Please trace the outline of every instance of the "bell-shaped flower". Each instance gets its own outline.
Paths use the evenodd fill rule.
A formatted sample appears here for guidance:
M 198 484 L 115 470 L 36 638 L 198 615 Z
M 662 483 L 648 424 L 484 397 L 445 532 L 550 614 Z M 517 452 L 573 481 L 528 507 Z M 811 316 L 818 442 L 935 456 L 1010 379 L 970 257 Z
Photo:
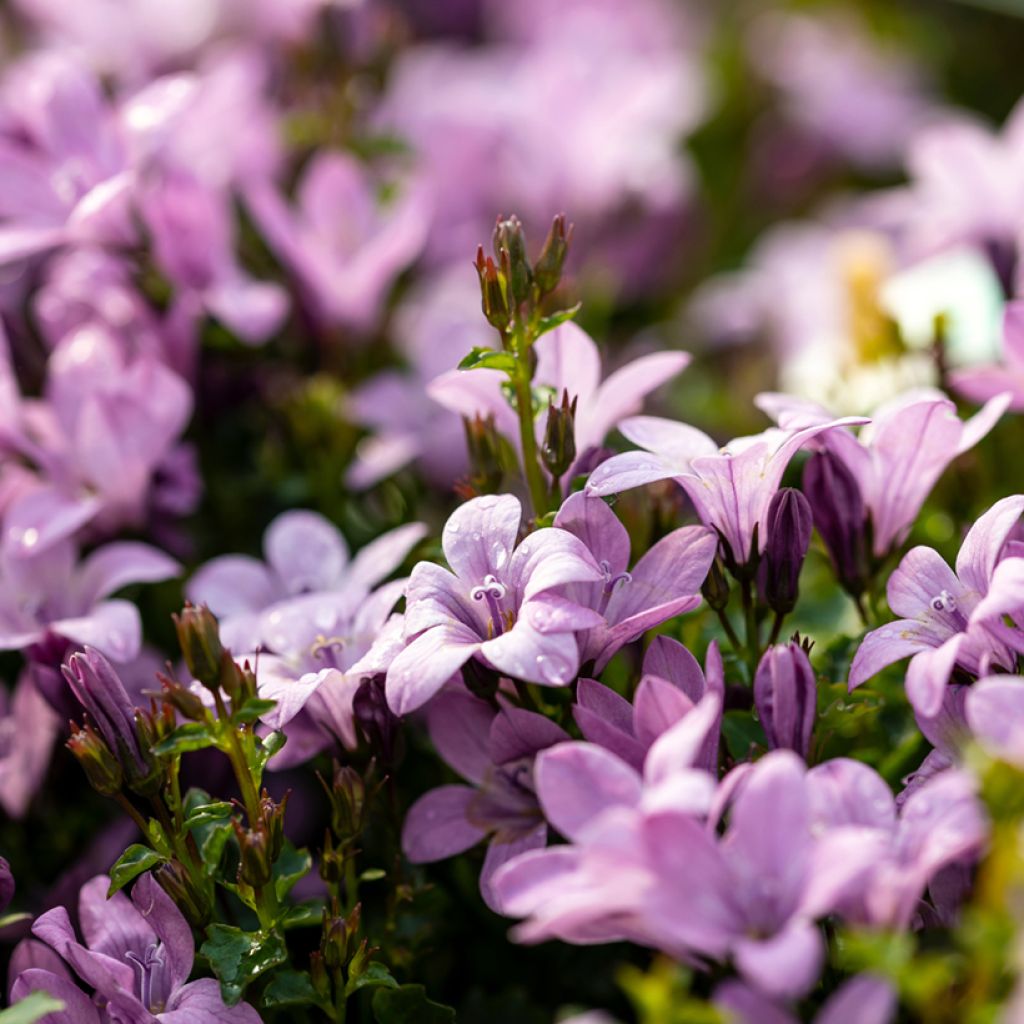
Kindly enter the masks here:
M 567 531 L 553 528 L 538 529 L 517 545 L 522 511 L 517 498 L 508 495 L 476 498 L 460 506 L 446 522 L 441 543 L 450 569 L 422 561 L 413 570 L 406 593 L 405 633 L 408 644 L 390 665 L 387 674 L 387 700 L 396 714 L 406 714 L 424 705 L 472 657 L 505 676 L 549 686 L 565 686 L 575 678 L 581 658 L 576 633 L 602 625 L 603 617 L 561 595 L 561 588 L 570 583 L 599 582 L 606 578 L 583 543 Z
M 186 586 L 187 597 L 195 604 L 206 604 L 219 620 L 223 643 L 238 653 L 255 651 L 262 641 L 261 628 L 262 613 L 278 602 L 308 594 L 366 594 L 395 570 L 427 531 L 423 524 L 411 523 L 388 532 L 365 546 L 352 558 L 345 538 L 329 520 L 310 510 L 291 510 L 276 517 L 263 534 L 264 563 L 250 556 L 233 554 L 216 557 L 199 568 Z
M 61 1018 L 84 1024 L 98 1024 L 111 1019 L 130 1024 L 259 1024 L 259 1014 L 244 1001 L 230 1008 L 223 1001 L 217 980 L 208 977 L 189 983 L 194 961 L 194 943 L 190 925 L 151 874 L 144 874 L 134 885 L 130 900 L 122 891 L 106 898 L 111 879 L 100 875 L 82 886 L 79 903 L 79 917 L 84 944 L 79 938 L 63 905 L 43 913 L 32 926 L 33 934 L 54 950 L 97 998 L 95 1002 L 80 988 L 66 967 L 61 974 L 38 966 L 25 969 L 12 981 L 11 996 L 14 1001 L 34 991 L 43 991 L 65 1003 Z
M 841 460 L 857 482 L 870 519 L 873 553 L 881 559 L 905 539 L 926 498 L 948 465 L 958 456 L 972 448 L 989 433 L 1010 402 L 1006 387 L 972 418 L 961 422 L 953 402 L 938 390 L 921 388 L 908 391 L 876 409 L 869 424 L 856 437 L 848 430 L 827 431 L 815 443 Z M 781 394 L 761 394 L 756 403 L 785 429 L 806 430 L 832 421 L 829 412 L 815 403 Z
M 556 406 L 565 392 L 576 405 L 573 436 L 577 464 L 582 464 L 604 441 L 606 436 L 623 419 L 640 411 L 644 397 L 684 370 L 691 360 L 684 352 L 662 352 L 641 356 L 603 379 L 598 345 L 577 325 L 569 321 L 540 337 L 532 347 L 538 359 L 532 387 L 549 396 Z M 498 429 L 518 446 L 518 422 L 501 388 L 506 375 L 500 371 L 481 369 L 471 371 L 449 370 L 430 383 L 428 393 L 436 402 L 465 417 L 493 415 Z M 545 401 L 535 424 L 538 445 L 543 446 L 547 407 Z M 575 474 L 570 466 L 568 480 Z
M 667 636 L 659 635 L 654 638 L 644 656 L 640 683 L 637 687 L 632 704 L 613 690 L 592 679 L 580 678 L 577 689 L 577 702 L 573 710 L 575 720 L 585 740 L 603 746 L 639 771 L 652 744 L 688 713 L 711 691 L 724 701 L 724 679 L 723 664 L 716 642 L 712 641 L 706 654 L 706 672 L 702 672 L 699 663 L 683 645 Z M 717 772 L 720 720 L 712 726 L 694 764 L 712 773 Z
M 489 843 L 480 880 L 481 893 L 488 906 L 501 913 L 501 903 L 490 881 L 499 867 L 521 854 L 546 845 L 548 829 L 538 800 L 534 775 L 537 754 L 570 738 L 563 730 L 544 716 L 514 707 L 503 707 L 500 711 L 459 688 L 438 695 L 426 712 L 428 730 L 433 744 L 444 761 L 470 783 L 440 786 L 420 797 L 407 813 L 402 831 L 402 848 L 412 863 L 428 863 L 458 854 L 487 838 Z
M 616 455 L 593 470 L 587 485 L 587 494 L 608 495 L 660 480 L 675 479 L 686 491 L 704 524 L 719 533 L 727 557 L 736 565 L 743 565 L 763 550 L 767 539 L 765 519 L 772 499 L 778 490 L 787 465 L 798 450 L 814 437 L 839 427 L 867 422 L 858 418 L 832 420 L 797 430 L 768 429 L 759 435 L 735 439 L 722 449 L 703 432 L 684 424 L 653 417 L 635 417 L 618 424 L 624 437 L 645 450 Z
M 717 551 L 717 536 L 702 526 L 681 527 L 660 540 L 629 570 L 630 539 L 626 530 L 606 502 L 578 491 L 567 499 L 555 517 L 554 525 L 577 536 L 587 547 L 605 577 L 601 582 L 573 584 L 563 589 L 564 595 L 581 605 L 596 611 L 605 621 L 579 636 L 581 663 L 594 662 L 594 670 L 598 673 L 621 646 L 639 638 L 645 631 L 699 606 L 701 587 Z
M 984 749 L 994 756 L 1024 769 L 1024 684 L 1024 680 L 1017 676 L 990 676 L 979 680 L 965 693 L 965 710 L 966 720 L 971 732 Z
M 391 288 L 401 271 L 417 257 L 425 240 L 431 213 L 430 200 L 421 182 L 408 182 L 390 202 L 381 202 L 379 186 L 355 157 L 339 152 L 321 152 L 312 158 L 298 185 L 294 210 L 269 183 L 257 182 L 246 189 L 246 200 L 271 249 L 296 279 L 311 313 L 325 325 L 342 324 L 361 329 L 372 327 Z
M 1024 510 L 1024 496 L 1013 496 L 1001 500 L 979 518 L 963 540 L 954 572 L 934 549 L 920 546 L 909 551 L 888 581 L 887 594 L 890 607 L 901 618 L 866 634 L 850 667 L 849 688 L 854 689 L 888 665 L 912 655 L 906 678 L 907 696 L 917 712 L 929 718 L 940 710 L 948 681 L 956 668 L 975 676 L 987 674 L 989 667 L 1013 668 L 1017 651 L 1024 649 L 1024 633 L 1003 623 L 1000 616 L 1024 612 L 1024 559 L 1011 556 L 1000 561 L 1007 540 Z

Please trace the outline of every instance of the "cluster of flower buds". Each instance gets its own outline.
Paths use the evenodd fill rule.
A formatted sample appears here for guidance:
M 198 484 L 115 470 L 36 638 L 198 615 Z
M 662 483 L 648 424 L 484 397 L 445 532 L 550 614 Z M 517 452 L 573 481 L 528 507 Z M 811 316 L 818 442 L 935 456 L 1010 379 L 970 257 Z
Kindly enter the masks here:
M 554 478 L 559 478 L 569 470 L 576 458 L 575 431 L 575 420 L 578 397 L 573 397 L 571 401 L 567 390 L 563 390 L 560 403 L 556 405 L 554 399 L 550 400 L 541 455 L 544 465 Z
M 817 707 L 817 687 L 815 675 L 808 656 L 809 648 L 795 637 L 790 642 L 769 647 L 758 665 L 754 680 L 754 702 L 770 749 L 789 749 L 806 758 L 810 745 Z
M 228 696 L 236 707 L 257 696 L 256 676 L 248 665 L 239 666 L 228 649 L 224 648 L 221 642 L 218 621 L 208 607 L 186 604 L 181 613 L 173 616 L 181 651 L 191 677 L 212 692 L 222 692 Z M 166 698 L 188 718 L 199 719 L 203 715 L 201 700 L 187 690 L 162 677 Z
M 240 882 L 257 889 L 270 882 L 273 875 L 273 865 L 280 856 L 284 845 L 284 819 L 288 795 L 279 804 L 272 800 L 265 789 L 259 801 L 259 818 L 250 822 L 247 829 L 236 817 L 232 822 L 239 848 L 240 860 L 238 876 Z
M 361 919 L 361 905 L 357 903 L 346 915 L 335 897 L 323 911 L 320 947 L 310 955 L 310 975 L 313 986 L 322 1002 L 336 1005 L 345 998 L 345 993 L 366 970 L 377 947 L 369 947 L 366 938 L 360 939 Z
M 554 291 L 560 282 L 572 235 L 572 227 L 562 214 L 555 217 L 539 257 L 533 265 L 529 262 L 523 226 L 516 216 L 498 218 L 492 237 L 493 256 L 486 255 L 482 246 L 478 247 L 475 265 L 480 282 L 483 312 L 489 323 L 504 335 L 512 329 L 525 310 L 531 313 L 545 296 Z
M 158 865 L 154 870 L 154 876 L 161 887 L 171 898 L 193 927 L 203 930 L 210 921 L 213 913 L 212 883 L 208 880 L 205 885 L 178 860 L 173 858 Z
M 109 661 L 95 649 L 86 648 L 84 652 L 73 654 L 63 668 L 65 679 L 88 717 L 81 726 L 72 723 L 72 733 L 67 745 L 82 766 L 91 784 L 103 795 L 115 795 L 125 786 L 141 795 L 150 795 L 159 789 L 162 780 L 161 767 L 150 750 L 173 726 L 173 715 L 154 709 L 148 713 L 136 707 Z
M 320 865 L 321 878 L 335 886 L 345 878 L 347 862 L 358 853 L 356 844 L 367 825 L 371 805 L 384 780 L 377 778 L 376 761 L 372 759 L 362 773 L 352 767 L 334 762 L 331 783 L 318 775 L 329 801 L 331 825 L 326 831 Z
M 759 588 L 765 604 L 779 615 L 785 615 L 792 611 L 798 599 L 799 577 L 810 543 L 813 521 L 811 507 L 802 493 L 794 488 L 782 488 L 773 497 L 766 515 L 766 543 L 758 573 Z
M 813 454 L 804 468 L 803 487 L 813 513 L 814 523 L 829 553 L 839 582 L 847 592 L 856 598 L 863 592 L 870 578 L 870 521 L 858 483 L 844 463 L 828 451 Z
M 497 429 L 493 414 L 484 417 L 478 414 L 474 418 L 463 417 L 464 428 L 471 471 L 469 476 L 459 484 L 460 496 L 467 499 L 485 494 L 498 493 L 507 474 L 516 470 L 516 456 L 508 441 Z

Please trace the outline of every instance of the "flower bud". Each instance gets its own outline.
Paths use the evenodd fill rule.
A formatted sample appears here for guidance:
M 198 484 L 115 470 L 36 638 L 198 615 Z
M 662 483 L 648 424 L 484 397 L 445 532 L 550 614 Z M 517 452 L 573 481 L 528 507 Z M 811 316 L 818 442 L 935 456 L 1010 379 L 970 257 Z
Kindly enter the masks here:
M 335 762 L 332 783 L 328 793 L 331 806 L 331 825 L 334 833 L 344 844 L 355 840 L 363 831 L 367 806 L 367 788 L 366 781 L 356 770 L 349 766 L 342 766 Z
M 844 463 L 829 451 L 813 454 L 806 464 L 803 475 L 803 489 L 813 512 L 814 523 L 830 555 L 839 582 L 850 594 L 857 596 L 862 593 L 869 577 L 869 548 L 867 515 L 858 483 Z
M 181 911 L 192 926 L 201 930 L 209 923 L 212 912 L 212 903 L 210 895 L 196 884 L 184 866 L 178 860 L 170 860 L 155 868 L 153 873 L 156 880 Z
M 194 721 L 204 720 L 206 713 L 206 709 L 200 697 L 192 691 L 160 672 L 157 677 L 161 685 L 159 693 L 154 693 L 160 700 L 170 705 L 187 719 Z
M 104 656 L 94 649 L 87 648 L 82 652 L 73 654 L 63 668 L 63 674 L 72 691 L 95 725 L 112 755 L 116 757 L 125 773 L 131 776 L 149 775 L 154 765 L 147 746 L 144 750 L 138 740 L 135 717 L 136 707 L 114 669 Z
M 497 430 L 493 414 L 483 417 L 478 414 L 472 419 L 463 416 L 463 421 L 472 475 L 471 481 L 475 494 L 494 493 L 498 491 L 508 469 L 514 464 L 512 451 L 507 441 Z
M 183 657 L 192 677 L 214 692 L 220 687 L 224 649 L 220 640 L 218 623 L 216 618 L 205 605 L 197 607 L 187 603 L 182 612 L 173 616 Z
M 361 917 L 361 905 L 357 903 L 347 918 L 342 916 L 336 902 L 332 905 L 330 914 L 325 907 L 322 928 L 320 951 L 326 966 L 332 971 L 338 971 L 346 965 L 355 951 L 352 946 L 359 932 Z
M 710 569 L 701 589 L 702 594 L 709 607 L 715 611 L 724 610 L 728 604 L 730 593 L 730 587 L 718 558 L 712 562 Z
M 575 416 L 578 398 L 574 397 L 570 404 L 568 390 L 563 390 L 561 402 L 558 406 L 550 401 L 541 454 L 544 465 L 555 478 L 562 476 L 574 463 L 576 456 L 575 431 Z
M 392 712 L 386 698 L 385 689 L 385 676 L 381 674 L 362 680 L 353 698 L 353 712 L 356 725 L 374 754 L 384 766 L 393 767 L 400 762 L 404 754 L 403 736 L 400 719 Z
M 759 572 L 759 580 L 764 600 L 771 609 L 781 615 L 789 614 L 797 603 L 800 572 L 809 547 L 812 529 L 812 514 L 810 506 L 803 494 L 792 488 L 782 488 L 775 494 L 766 513 L 765 526 L 767 540 Z
M 483 247 L 479 246 L 475 265 L 478 275 L 481 289 L 482 307 L 485 317 L 491 325 L 504 334 L 508 329 L 513 319 L 507 289 L 507 284 L 494 261 L 491 257 L 485 257 Z
M 770 748 L 774 749 L 783 748 L 792 750 L 805 758 L 808 752 L 816 714 L 817 685 L 815 675 L 805 650 L 796 642 L 771 646 L 764 654 L 756 670 L 754 682 L 754 702 Z
M 91 785 L 102 795 L 113 796 L 120 792 L 123 782 L 123 774 L 121 765 L 99 734 L 88 725 L 80 727 L 71 722 L 72 733 L 66 744 L 83 769 Z
M 533 274 L 527 256 L 525 235 L 521 223 L 517 217 L 513 215 L 507 218 L 498 217 L 492 238 L 494 254 L 501 262 L 508 284 L 513 306 L 517 308 L 529 298 L 533 279 Z
M 232 822 L 240 852 L 239 880 L 254 888 L 262 887 L 272 880 L 273 870 L 273 860 L 271 854 L 271 840 L 269 834 L 261 827 L 246 829 L 236 818 Z
M 565 214 L 560 214 L 555 217 L 539 257 L 534 267 L 535 282 L 541 294 L 545 295 L 555 290 L 560 282 L 564 264 L 572 238 L 573 226 L 567 225 Z

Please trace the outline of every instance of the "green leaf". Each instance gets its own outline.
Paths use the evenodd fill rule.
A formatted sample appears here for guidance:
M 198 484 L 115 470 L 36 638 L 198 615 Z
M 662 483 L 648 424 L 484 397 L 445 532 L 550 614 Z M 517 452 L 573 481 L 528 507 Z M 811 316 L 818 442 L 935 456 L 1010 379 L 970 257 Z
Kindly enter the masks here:
M 278 730 L 265 736 L 248 759 L 249 766 L 254 777 L 254 781 L 258 788 L 265 766 L 271 757 L 284 747 L 286 740 L 286 735 Z
M 0 1024 L 33 1024 L 48 1014 L 64 1010 L 65 1004 L 48 993 L 40 991 L 34 991 L 14 1005 L 0 1012 Z
M 322 1005 L 308 974 L 292 970 L 277 971 L 262 993 L 262 1005 L 269 1008 L 277 1006 L 309 1004 Z
M 131 844 L 118 859 L 109 871 L 110 883 L 107 895 L 108 899 L 130 882 L 143 873 L 166 859 L 154 850 L 140 844 Z
M 350 995 L 361 988 L 380 987 L 398 989 L 398 983 L 391 974 L 386 965 L 380 962 L 371 961 L 363 971 L 356 976 L 350 978 L 346 986 L 346 994 Z
M 214 973 L 220 982 L 222 995 L 227 1005 L 235 1005 L 241 998 L 246 988 L 254 979 L 287 959 L 287 952 L 283 939 L 277 933 L 245 932 L 238 928 L 214 922 L 207 929 L 208 937 L 199 951 L 208 961 Z
M 218 801 L 205 804 L 201 804 L 191 809 L 183 824 L 186 829 L 190 830 L 200 825 L 215 821 L 221 821 L 230 817 L 233 811 L 233 805 L 223 801 Z
M 404 985 L 394 989 L 380 987 L 373 997 L 372 1006 L 373 1012 L 378 1024 L 451 1024 L 456 1020 L 455 1010 L 430 1000 L 426 996 L 425 988 L 421 985 Z
M 164 757 L 201 749 L 214 745 L 214 738 L 206 724 L 196 722 L 185 724 L 179 727 L 167 738 L 153 748 L 153 753 L 159 757 Z
M 320 926 L 322 921 L 323 901 L 316 899 L 310 899 L 288 907 L 280 920 L 279 925 L 284 931 L 295 928 Z
M 22 912 L 20 913 L 12 913 L 0 916 L 0 930 L 14 924 L 32 919 L 32 914 Z
M 312 870 L 312 857 L 307 849 L 296 849 L 291 843 L 286 841 L 279 857 L 273 867 L 273 874 L 275 890 L 279 900 L 283 900 L 296 883 Z
M 257 698 L 250 698 L 237 709 L 232 711 L 232 719 L 237 723 L 243 724 L 253 722 L 277 706 L 277 701 Z
M 575 305 L 567 309 L 559 311 L 547 317 L 541 318 L 538 324 L 535 338 L 539 338 L 542 335 L 554 329 L 562 324 L 575 318 L 583 303 L 576 303 Z
M 458 365 L 459 370 L 469 370 L 481 368 L 488 368 L 513 373 L 516 367 L 516 359 L 512 353 L 501 351 L 486 347 L 473 347 L 469 354 L 462 359 Z
M 359 879 L 360 881 L 369 882 L 379 880 L 387 876 L 385 870 L 378 868 L 370 868 L 365 870 L 360 874 Z
M 724 713 L 722 724 L 722 733 L 731 756 L 738 760 L 748 759 L 751 747 L 767 747 L 767 742 L 762 728 L 749 711 L 735 710 Z

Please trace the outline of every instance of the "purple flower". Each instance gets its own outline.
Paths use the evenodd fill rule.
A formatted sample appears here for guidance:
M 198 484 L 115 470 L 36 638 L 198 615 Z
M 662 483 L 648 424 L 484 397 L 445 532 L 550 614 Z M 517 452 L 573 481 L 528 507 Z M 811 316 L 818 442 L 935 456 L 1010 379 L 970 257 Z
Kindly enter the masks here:
M 130 900 L 121 891 L 106 899 L 110 879 L 103 875 L 93 879 L 82 888 L 80 896 L 80 921 L 85 943 L 79 941 L 65 907 L 57 907 L 41 915 L 33 925 L 33 934 L 52 948 L 105 1006 L 104 1014 L 76 984 L 71 974 L 33 966 L 21 972 L 12 984 L 12 999 L 18 999 L 33 991 L 45 991 L 64 1002 L 66 1018 L 79 1024 L 100 1024 L 108 1019 L 131 1024 L 259 1024 L 259 1014 L 245 1002 L 229 1008 L 222 1000 L 218 983 L 210 978 L 187 982 L 193 966 L 194 946 L 191 929 L 178 909 L 150 874 L 145 874 L 135 883 Z
M 952 460 L 972 448 L 991 430 L 1010 402 L 1006 393 L 992 399 L 970 420 L 960 421 L 954 403 L 942 393 L 931 389 L 914 389 L 879 407 L 857 438 L 845 430 L 827 431 L 815 443 L 839 459 L 857 481 L 871 521 L 874 554 L 881 558 L 902 543 L 932 488 Z M 780 394 L 762 394 L 756 403 L 785 429 L 806 430 L 831 422 L 829 412 L 814 403 Z
M 815 674 L 805 651 L 798 643 L 790 642 L 769 647 L 761 659 L 754 677 L 754 700 L 770 749 L 791 749 L 806 759 L 809 750 L 817 709 L 817 686 Z
M 384 671 L 399 641 L 400 617 L 388 625 L 389 616 L 405 587 L 404 579 L 376 586 L 393 572 L 425 533 L 423 524 L 411 523 L 380 536 L 351 559 L 346 541 L 334 525 L 313 511 L 297 510 L 278 515 L 264 534 L 265 563 L 245 555 L 216 557 L 196 572 L 186 589 L 191 601 L 207 604 L 220 619 L 222 640 L 238 655 L 254 661 L 260 696 L 278 703 L 263 719 L 274 729 L 285 729 L 289 743 L 271 764 L 278 769 L 298 763 L 339 742 L 352 749 L 356 744 L 352 702 L 362 676 Z
M 853 977 L 846 981 L 829 996 L 813 1019 L 813 1024 L 889 1024 L 895 1018 L 898 1004 L 897 994 L 890 982 L 884 978 L 864 973 Z M 738 980 L 729 980 L 718 986 L 715 991 L 713 1001 L 716 1007 L 727 1013 L 732 1024 L 798 1024 L 798 1018 L 756 989 Z
M 62 724 L 60 717 L 37 689 L 30 671 L 22 671 L 12 696 L 5 687 L 0 687 L 0 806 L 13 819 L 22 819 L 46 776 L 54 741 Z
M 965 697 L 966 722 L 977 741 L 993 756 L 1024 769 L 1024 680 L 1017 676 L 988 676 L 980 680 L 967 690 Z
M 599 673 L 617 650 L 653 627 L 699 606 L 700 588 L 715 557 L 717 539 L 711 531 L 699 526 L 681 527 L 660 540 L 628 570 L 630 545 L 628 533 L 605 501 L 580 492 L 569 496 L 555 517 L 554 525 L 577 536 L 587 547 L 605 577 L 601 582 L 570 584 L 561 592 L 569 599 L 598 613 L 605 622 L 579 636 L 581 663 L 594 662 L 594 670 Z
M 577 401 L 574 438 L 578 465 L 602 444 L 606 436 L 622 419 L 639 411 L 645 396 L 686 368 L 691 356 L 682 352 L 661 352 L 639 357 L 601 381 L 601 364 L 597 345 L 580 327 L 570 321 L 542 336 L 533 347 L 538 360 L 532 386 L 550 396 L 556 405 L 564 392 Z M 493 415 L 498 429 L 518 445 L 518 421 L 501 388 L 506 375 L 494 370 L 450 370 L 431 382 L 427 391 L 432 399 L 462 416 Z M 547 410 L 546 402 L 535 422 L 538 444 L 542 444 Z M 567 475 L 570 480 L 575 475 L 571 467 Z
M 75 545 L 63 539 L 47 545 L 46 532 L 7 521 L 0 551 L 0 650 L 28 649 L 29 658 L 47 660 L 45 652 L 54 640 L 65 644 L 91 645 L 119 663 L 130 660 L 138 654 L 141 641 L 141 622 L 137 608 L 131 602 L 107 597 L 128 584 L 160 581 L 174 577 L 181 571 L 177 562 L 155 548 L 136 542 L 115 542 L 99 548 L 77 564 Z
M 441 757 L 472 785 L 444 785 L 425 794 L 407 812 L 401 842 L 406 856 L 412 863 L 426 863 L 454 856 L 488 837 L 489 845 L 480 879 L 481 894 L 489 907 L 501 913 L 501 903 L 490 882 L 498 868 L 518 855 L 547 844 L 547 827 L 535 791 L 534 766 L 537 753 L 570 738 L 562 729 L 539 714 L 508 706 L 496 712 L 490 705 L 459 689 L 439 694 L 426 713 L 430 736 Z
M 521 505 L 514 496 L 474 498 L 455 511 L 445 525 L 441 542 L 450 570 L 423 561 L 414 568 L 406 594 L 405 634 L 408 645 L 392 662 L 387 674 L 387 699 L 396 714 L 405 714 L 425 704 L 468 660 L 475 657 L 498 672 L 517 679 L 553 686 L 567 685 L 577 674 L 580 654 L 575 632 L 604 624 L 600 615 L 567 599 L 557 591 L 568 583 L 604 581 L 604 576 L 581 541 L 565 530 L 543 527 L 516 544 L 521 518 Z
M 619 424 L 620 432 L 646 451 L 618 454 L 596 468 L 587 485 L 587 494 L 607 495 L 664 479 L 676 479 L 688 494 L 704 524 L 718 531 L 727 553 L 738 566 L 746 563 L 749 556 L 763 551 L 767 538 L 765 517 L 791 457 L 812 438 L 839 427 L 866 422 L 856 418 L 833 420 L 797 430 L 770 429 L 759 435 L 736 439 L 720 451 L 711 437 L 688 425 L 653 417 L 634 417 Z
M 906 693 L 915 710 L 927 718 L 938 713 L 950 675 L 958 668 L 975 676 L 986 674 L 990 666 L 1012 669 L 1018 651 L 1024 649 L 1024 634 L 1000 622 L 1001 616 L 1024 608 L 1024 559 L 1012 557 L 999 561 L 1006 541 L 1024 510 L 1024 495 L 1000 500 L 974 524 L 961 545 L 954 572 L 934 549 L 920 546 L 908 552 L 890 578 L 887 587 L 888 602 L 894 613 L 902 617 L 866 634 L 851 664 L 848 687 L 852 690 L 885 667 L 908 656 L 913 656 L 906 675 Z
M 292 211 L 270 184 L 258 183 L 247 190 L 247 201 L 268 242 L 298 282 L 313 315 L 326 325 L 343 324 L 364 330 L 373 325 L 397 276 L 418 254 L 424 242 L 430 214 L 430 202 L 421 183 L 407 183 L 398 197 L 384 205 L 379 198 L 380 186 L 354 157 L 338 152 L 320 152 L 311 160 L 297 188 L 296 209 Z
M 875 853 L 856 887 L 847 890 L 834 908 L 847 920 L 884 927 L 903 928 L 910 926 L 927 886 L 944 867 L 973 860 L 981 851 L 989 835 L 987 821 L 972 778 L 956 770 L 945 770 L 913 791 L 898 809 L 888 786 L 874 770 L 860 762 L 841 758 L 814 767 L 807 776 L 813 827 L 820 830 L 855 828 Z
M 985 402 L 1009 392 L 1011 396 L 1009 408 L 1018 412 L 1024 411 L 1024 301 L 1012 301 L 1007 304 L 1004 310 L 1002 335 L 1003 359 L 1001 363 L 970 367 L 955 370 L 951 373 L 950 382 L 954 390 L 972 401 Z
M 616 692 L 594 680 L 581 678 L 578 684 L 574 718 L 585 739 L 605 748 L 639 771 L 652 744 L 678 721 L 690 713 L 708 692 L 717 694 L 720 701 L 724 700 L 724 677 L 722 660 L 716 643 L 712 641 L 707 650 L 705 674 L 692 654 L 680 643 L 666 636 L 660 635 L 655 637 L 644 656 L 641 679 L 631 704 Z M 706 742 L 694 761 L 695 765 L 713 774 L 717 772 L 720 722 L 709 730 Z

